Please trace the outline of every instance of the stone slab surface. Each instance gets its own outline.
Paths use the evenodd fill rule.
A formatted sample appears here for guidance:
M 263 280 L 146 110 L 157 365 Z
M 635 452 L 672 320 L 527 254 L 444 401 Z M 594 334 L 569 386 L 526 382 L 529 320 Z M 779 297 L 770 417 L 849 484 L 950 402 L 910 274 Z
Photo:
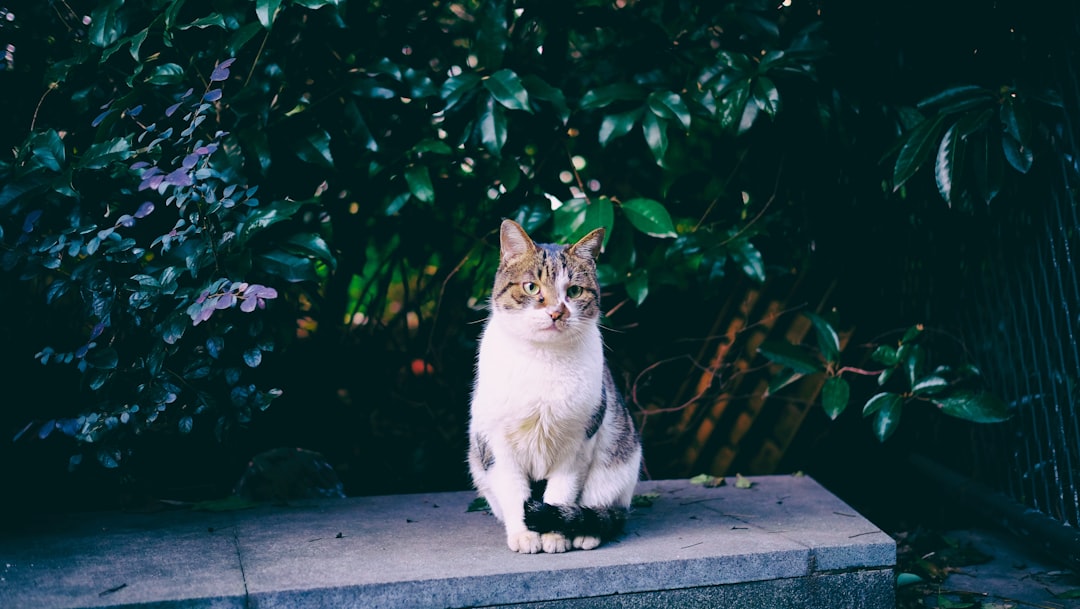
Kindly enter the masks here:
M 182 512 L 74 515 L 44 520 L 0 539 L 0 607 L 71 608 L 126 606 L 194 607 L 463 607 L 484 606 L 635 607 L 654 606 L 660 597 L 671 606 L 817 607 L 805 599 L 832 599 L 832 606 L 891 607 L 895 545 L 893 540 L 809 478 L 788 476 L 751 477 L 752 488 L 705 488 L 682 481 L 642 482 L 637 493 L 654 496 L 651 506 L 634 509 L 623 538 L 594 550 L 554 555 L 517 555 L 506 548 L 501 525 L 487 512 L 466 512 L 474 494 L 466 492 L 324 500 L 222 513 Z M 842 593 L 864 600 L 847 603 Z

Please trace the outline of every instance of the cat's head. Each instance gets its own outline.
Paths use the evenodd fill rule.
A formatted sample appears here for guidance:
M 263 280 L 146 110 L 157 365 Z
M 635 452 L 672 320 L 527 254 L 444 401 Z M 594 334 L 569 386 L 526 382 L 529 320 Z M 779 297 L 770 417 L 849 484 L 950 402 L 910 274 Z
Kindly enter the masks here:
M 571 340 L 597 325 L 600 315 L 600 290 L 596 273 L 596 258 L 603 242 L 604 228 L 597 228 L 572 245 L 535 244 L 521 226 L 510 220 L 503 220 L 500 232 L 501 260 L 496 274 L 491 300 L 492 314 L 506 317 L 524 338 L 537 341 Z

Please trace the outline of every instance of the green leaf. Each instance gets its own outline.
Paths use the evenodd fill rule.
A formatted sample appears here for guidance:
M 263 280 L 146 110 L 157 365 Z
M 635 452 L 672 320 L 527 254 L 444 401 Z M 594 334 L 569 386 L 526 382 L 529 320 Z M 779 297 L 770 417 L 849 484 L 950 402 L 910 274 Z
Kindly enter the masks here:
M 478 74 L 471 72 L 465 72 L 449 79 L 444 83 L 440 91 L 440 95 L 445 103 L 445 110 L 449 110 L 459 103 L 465 96 L 479 85 L 482 79 Z
M 55 172 L 61 172 L 66 158 L 65 147 L 56 130 L 50 129 L 49 130 L 36 134 L 31 138 L 30 143 L 32 147 L 32 162 Z
M 815 330 L 818 346 L 826 360 L 830 362 L 837 362 L 839 359 L 840 349 L 838 336 L 834 328 L 824 318 L 810 311 L 804 311 L 803 313 L 811 322 Z
M 753 90 L 753 99 L 759 108 L 771 117 L 775 117 L 780 110 L 781 101 L 779 93 L 775 85 L 771 79 L 767 77 L 762 76 L 754 79 Z
M 659 238 L 673 238 L 678 236 L 675 230 L 674 224 L 666 208 L 660 202 L 646 198 L 635 198 L 621 203 L 620 208 L 632 225 L 638 230 L 648 235 Z
M 804 348 L 782 340 L 766 340 L 757 349 L 762 355 L 774 363 L 782 365 L 802 374 L 812 374 L 824 371 L 823 365 L 813 354 Z
M 256 256 L 255 261 L 262 271 L 278 277 L 286 281 L 293 283 L 305 281 L 314 281 L 318 279 L 312 260 L 306 257 L 293 254 L 280 250 L 272 250 Z
M 969 147 L 971 154 L 971 164 L 974 174 L 975 186 L 984 203 L 989 204 L 1002 189 L 1002 149 L 991 134 L 983 132 L 972 136 L 972 141 Z
M 923 578 L 916 574 L 904 572 L 897 575 L 896 585 L 899 587 L 920 583 L 924 581 Z
M 502 69 L 483 79 L 483 85 L 491 94 L 494 99 L 508 109 L 532 112 L 529 102 L 528 93 L 521 80 L 514 71 L 507 69 Z
M 435 193 L 427 165 L 409 165 L 405 171 L 405 178 L 411 193 L 419 200 L 426 203 L 433 203 L 435 199 Z
M 941 391 L 949 387 L 951 383 L 945 378 L 938 375 L 930 375 L 918 380 L 912 387 L 912 393 L 918 396 L 923 396 L 932 395 Z
M 927 160 L 934 149 L 943 126 L 945 115 L 938 115 L 933 118 L 924 121 L 907 134 L 907 139 L 899 154 L 894 167 L 893 178 L 893 190 L 896 191 L 914 175 L 922 164 Z
M 627 134 L 641 117 L 643 112 L 642 108 L 638 108 L 632 110 L 616 114 L 606 115 L 602 120 L 599 132 L 599 142 L 604 148 L 611 141 Z
M 570 236 L 576 233 L 585 222 L 588 204 L 585 198 L 575 198 L 567 201 L 553 211 L 554 221 L 554 231 L 557 236 L 568 240 Z
M 919 323 L 908 328 L 901 339 L 900 343 L 908 343 L 914 340 L 924 332 L 924 327 Z
M 926 358 L 924 349 L 919 344 L 904 343 L 898 351 L 898 357 L 903 365 L 907 375 L 907 380 L 912 387 L 918 378 L 923 376 L 922 371 Z
M 666 153 L 668 142 L 666 131 L 666 125 L 655 113 L 649 112 L 642 113 L 642 124 L 643 134 L 648 145 L 658 165 L 662 165 L 664 157 Z
M 898 399 L 884 404 L 877 412 L 873 427 L 875 435 L 879 441 L 883 442 L 889 438 L 895 431 L 899 425 L 903 404 L 902 400 Z
M 177 64 L 173 63 L 167 63 L 156 67 L 146 79 L 147 83 L 155 85 L 170 85 L 177 84 L 183 81 L 184 75 L 183 68 Z
M 679 94 L 672 92 L 663 92 L 657 91 L 650 94 L 647 99 L 647 103 L 650 109 L 658 116 L 668 120 L 676 120 L 680 122 L 685 130 L 689 130 L 691 123 L 691 115 L 689 109 Z
M 895 348 L 889 345 L 880 345 L 872 352 L 871 357 L 874 361 L 888 366 L 892 366 L 896 364 L 898 360 L 897 356 L 897 352 Z
M 822 405 L 827 415 L 834 420 L 845 410 L 848 404 L 850 395 L 850 387 L 846 380 L 838 376 L 827 378 L 822 389 Z
M 480 133 L 481 142 L 487 150 L 496 156 L 500 156 L 502 149 L 506 142 L 507 134 L 505 111 L 503 107 L 494 103 L 494 98 L 488 100 L 486 107 L 480 118 L 478 126 Z
M 868 416 L 887 406 L 897 403 L 902 403 L 903 399 L 900 394 L 889 392 L 882 392 L 871 397 L 865 404 L 863 410 L 863 417 Z
M 487 501 L 482 497 L 478 497 L 472 501 L 467 508 L 466 512 L 473 512 L 490 511 L 490 507 Z
M 767 391 L 768 394 L 773 394 L 804 376 L 804 374 L 785 367 L 782 371 L 770 380 Z
M 330 134 L 324 130 L 319 130 L 309 134 L 298 142 L 295 151 L 298 157 L 303 161 L 329 169 L 333 169 L 334 163 L 330 148 Z
M 740 489 L 750 489 L 754 484 L 751 480 L 736 472 L 736 480 L 733 487 Z
M 1007 133 L 1002 136 L 1002 143 L 1004 155 L 1006 159 L 1012 167 L 1021 173 L 1025 174 L 1031 169 L 1034 160 L 1033 151 L 1011 135 Z
M 641 305 L 648 296 L 649 288 L 648 273 L 647 269 L 642 268 L 634 271 L 627 279 L 625 283 L 627 294 L 637 305 Z
M 740 239 L 729 245 L 729 251 L 733 261 L 737 263 L 746 275 L 750 278 L 760 283 L 766 280 L 765 270 L 763 258 L 760 252 L 749 240 L 744 239 Z
M 312 232 L 305 232 L 292 235 L 284 242 L 285 247 L 295 252 L 315 258 L 327 264 L 332 268 L 336 267 L 336 258 L 325 240 L 320 234 Z
M 267 30 L 270 29 L 277 14 L 281 6 L 282 0 L 256 0 L 256 14 L 260 24 Z
M 971 85 L 962 85 L 947 89 L 931 96 L 917 103 L 917 108 L 932 110 L 940 114 L 961 112 L 966 110 L 993 102 L 995 96 L 991 91 L 982 87 Z
M 961 390 L 943 397 L 931 398 L 945 414 L 962 419 L 979 423 L 993 423 L 1005 421 L 1009 418 L 1007 406 L 995 395 L 987 391 Z
M 123 0 L 107 0 L 102 2 L 92 11 L 89 32 L 89 39 L 91 44 L 100 48 L 107 48 L 119 40 L 124 30 L 125 24 L 117 12 L 124 4 Z
M 556 115 L 564 125 L 567 121 L 570 114 L 563 91 L 549 84 L 541 78 L 532 74 L 521 77 L 522 82 L 528 92 L 530 99 L 535 99 L 548 102 L 555 109 Z
M 599 109 L 617 101 L 631 101 L 644 99 L 646 93 L 639 86 L 629 83 L 622 82 L 597 88 L 587 92 L 580 100 L 579 108 L 584 110 Z
M 743 118 L 747 108 L 750 97 L 750 82 L 744 80 L 733 86 L 720 99 L 718 117 L 720 124 L 724 129 L 741 133 L 746 130 L 742 128 Z
M 292 218 L 304 203 L 285 200 L 262 205 L 252 210 L 241 225 L 238 231 L 239 245 L 243 245 L 255 234 L 262 231 L 271 225 Z
M 963 154 L 964 148 L 961 136 L 957 124 L 953 124 L 944 134 L 939 147 L 934 168 L 935 180 L 939 193 L 945 201 L 951 205 L 955 203 L 954 190 L 956 179 L 960 174 L 963 166 Z

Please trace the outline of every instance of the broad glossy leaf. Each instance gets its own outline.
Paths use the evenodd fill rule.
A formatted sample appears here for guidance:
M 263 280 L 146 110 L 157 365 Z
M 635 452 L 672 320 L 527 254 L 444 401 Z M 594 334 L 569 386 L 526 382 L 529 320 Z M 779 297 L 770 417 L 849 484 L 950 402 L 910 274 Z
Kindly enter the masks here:
M 240 244 L 242 245 L 255 234 L 274 224 L 292 218 L 304 203 L 284 200 L 262 205 L 252 210 L 241 225 L 238 231 Z
M 662 165 L 664 157 L 666 153 L 668 142 L 666 131 L 666 125 L 655 113 L 649 112 L 644 112 L 642 116 L 642 127 L 644 137 L 658 165 Z
M 629 111 L 615 114 L 607 115 L 603 118 L 599 132 L 599 142 L 604 148 L 611 141 L 627 134 L 641 117 L 643 110 L 642 108 L 637 108 Z
M 604 107 L 616 101 L 628 101 L 641 100 L 645 98 L 645 91 L 640 87 L 634 84 L 622 82 L 604 86 L 592 90 L 583 95 L 578 107 L 583 110 L 590 110 Z
M 729 252 L 733 261 L 737 264 L 748 277 L 760 283 L 766 280 L 765 270 L 763 258 L 759 250 L 748 239 L 739 239 L 729 245 Z
M 184 75 L 183 68 L 177 64 L 173 63 L 166 63 L 156 67 L 145 80 L 147 83 L 155 85 L 168 85 L 177 84 L 183 81 Z
M 261 254 L 255 258 L 256 264 L 262 271 L 281 278 L 286 281 L 293 283 L 305 281 L 317 281 L 318 277 L 313 263 L 310 258 L 299 256 L 279 250 L 274 250 Z
M 649 285 L 648 270 L 643 268 L 635 270 L 627 279 L 625 283 L 625 287 L 627 294 L 637 305 L 641 305 L 647 297 L 649 292 Z
M 126 26 L 123 19 L 118 15 L 118 11 L 124 4 L 123 0 L 108 0 L 99 3 L 91 13 L 90 18 L 89 39 L 91 44 L 104 49 L 111 46 L 120 39 Z
M 1004 133 L 1002 137 L 1003 152 L 1006 159 L 1012 167 L 1021 173 L 1026 173 L 1030 170 L 1034 160 L 1033 151 L 1008 133 Z
M 598 228 L 605 228 L 604 246 L 611 235 L 614 222 L 614 207 L 612 201 L 607 197 L 599 197 L 587 203 L 585 211 L 585 220 L 566 241 L 575 242 L 584 236 L 589 232 Z
M 828 416 L 834 420 L 845 410 L 848 404 L 850 395 L 850 388 L 848 382 L 839 376 L 827 378 L 822 388 L 822 406 Z
M 918 396 L 922 396 L 933 395 L 947 389 L 950 385 L 949 381 L 945 378 L 936 374 L 932 374 L 918 380 L 912 387 L 912 393 Z
M 941 114 L 953 113 L 968 110 L 980 106 L 992 103 L 996 96 L 989 90 L 982 87 L 971 85 L 963 85 L 955 87 L 951 87 L 918 102 L 917 107 L 921 109 L 928 109 Z
M 409 165 L 405 171 L 405 178 L 411 193 L 419 200 L 426 203 L 433 203 L 435 199 L 435 193 L 427 166 L 423 165 Z
M 268 31 L 271 27 L 281 6 L 282 0 L 256 0 L 256 14 L 260 24 Z
M 898 399 L 884 404 L 877 412 L 873 426 L 874 432 L 879 441 L 884 442 L 894 433 L 898 426 L 900 421 L 903 405 L 903 401 Z
M 976 189 L 983 201 L 988 204 L 994 199 L 1001 190 L 1002 186 L 1003 152 L 1001 146 L 994 140 L 998 136 L 985 132 L 973 134 L 969 148 Z
M 767 390 L 768 394 L 772 394 L 803 377 L 805 375 L 789 368 L 785 368 L 770 380 Z
M 30 142 L 32 149 L 32 162 L 55 172 L 61 172 L 66 158 L 65 146 L 55 130 L 50 129 L 33 136 Z
M 654 237 L 663 238 L 672 238 L 677 237 L 674 224 L 668 211 L 660 202 L 646 198 L 636 198 L 623 202 L 619 207 L 633 226 L 640 231 Z
M 898 356 L 907 374 L 907 378 L 910 386 L 912 386 L 916 383 L 917 379 L 923 376 L 923 368 L 926 358 L 925 351 L 920 345 L 907 343 L 902 345 L 898 351 Z
M 940 195 L 950 206 L 955 202 L 954 189 L 956 180 L 960 175 L 963 168 L 963 157 L 964 145 L 957 124 L 953 124 L 945 131 L 939 146 L 934 169 L 936 184 Z
M 323 237 L 317 233 L 311 232 L 305 232 L 292 235 L 284 242 L 287 247 L 305 255 L 313 257 L 327 264 L 332 268 L 336 266 L 336 259 L 329 246 Z
M 587 201 L 583 198 L 575 198 L 567 201 L 553 211 L 555 235 L 568 240 L 569 237 L 577 232 L 580 227 L 584 224 L 587 211 Z
M 570 113 L 563 91 L 549 84 L 541 78 L 535 75 L 530 74 L 521 77 L 522 82 L 528 92 L 530 99 L 548 102 L 554 109 L 561 122 L 565 124 L 569 117 Z
M 900 394 L 889 392 L 881 392 L 871 397 L 865 404 L 863 408 L 863 416 L 865 417 L 875 413 L 881 409 L 896 403 L 900 403 L 904 400 Z
M 528 93 L 521 80 L 516 73 L 508 69 L 502 69 L 483 79 L 483 85 L 491 94 L 494 99 L 508 109 L 532 112 L 529 102 Z
M 750 95 L 750 82 L 744 80 L 733 86 L 718 100 L 718 120 L 723 128 L 731 131 L 740 132 L 740 128 Z
M 467 94 L 475 89 L 481 82 L 481 77 L 477 74 L 473 72 L 465 72 L 449 79 L 444 83 L 440 91 L 440 95 L 445 103 L 445 109 L 449 110 L 459 103 Z
M 899 154 L 894 166 L 893 179 L 893 191 L 897 190 L 913 176 L 924 162 L 929 159 L 936 147 L 944 122 L 945 115 L 938 115 L 933 118 L 924 121 L 907 134 L 906 141 Z
M 838 334 L 829 322 L 820 316 L 810 311 L 804 311 L 803 313 L 811 322 L 814 328 L 819 348 L 827 361 L 836 363 L 839 359 L 840 350 Z
M 766 340 L 758 348 L 758 352 L 774 363 L 782 365 L 802 374 L 813 374 L 825 370 L 818 358 L 806 349 L 783 340 Z
M 479 129 L 481 142 L 487 150 L 496 156 L 500 156 L 502 149 L 506 142 L 507 132 L 505 110 L 502 105 L 495 104 L 495 100 L 492 98 L 487 101 L 486 107 L 480 118 L 477 128 Z
M 995 395 L 987 391 L 962 390 L 948 395 L 933 398 L 934 402 L 939 406 L 942 412 L 951 416 L 979 423 L 994 423 L 1009 419 L 1007 405 Z
M 320 130 L 310 133 L 304 138 L 297 142 L 295 151 L 298 157 L 303 161 L 329 169 L 333 169 L 334 163 L 330 148 L 330 135 L 326 130 Z
M 655 114 L 668 120 L 676 120 L 681 123 L 684 129 L 689 130 L 691 123 L 691 115 L 688 107 L 679 94 L 674 92 L 665 92 L 657 91 L 650 94 L 647 99 L 647 103 L 649 107 Z
M 763 76 L 754 79 L 753 92 L 753 98 L 758 107 L 772 118 L 780 111 L 781 103 L 779 92 L 771 78 Z

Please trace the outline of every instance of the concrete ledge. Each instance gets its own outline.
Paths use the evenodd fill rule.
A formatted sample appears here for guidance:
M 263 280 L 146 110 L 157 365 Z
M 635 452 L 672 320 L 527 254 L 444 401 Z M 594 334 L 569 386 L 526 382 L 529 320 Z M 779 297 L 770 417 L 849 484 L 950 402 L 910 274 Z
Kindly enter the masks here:
M 555 555 L 517 555 L 506 548 L 501 527 L 490 514 L 465 511 L 474 495 L 466 492 L 328 500 L 224 513 L 97 514 L 57 518 L 0 540 L 0 607 L 358 607 L 645 607 L 649 606 L 778 608 L 893 607 L 894 541 L 807 477 L 773 476 L 752 478 L 753 488 L 704 488 L 681 481 L 641 482 L 639 494 L 657 494 L 652 506 L 635 509 L 622 539 L 594 550 Z

